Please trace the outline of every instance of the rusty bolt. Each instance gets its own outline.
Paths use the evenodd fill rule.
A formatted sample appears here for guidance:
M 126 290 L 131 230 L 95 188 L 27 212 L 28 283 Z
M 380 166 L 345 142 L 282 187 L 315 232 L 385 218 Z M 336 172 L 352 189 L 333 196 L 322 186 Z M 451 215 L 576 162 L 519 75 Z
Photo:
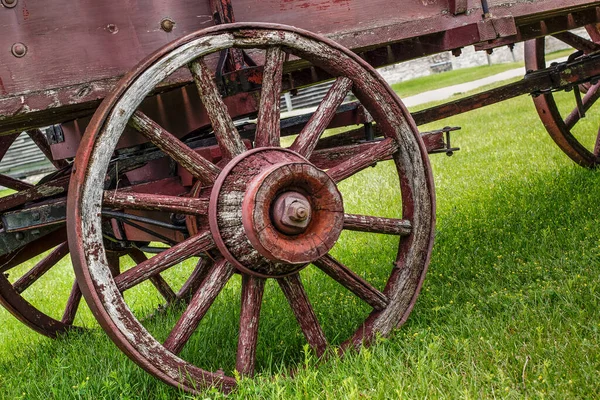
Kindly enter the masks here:
M 294 235 L 299 234 L 305 231 L 311 219 L 311 205 L 307 198 L 303 195 L 297 192 L 286 192 L 279 196 L 276 200 L 273 207 L 273 223 L 277 229 L 286 234 Z
M 298 201 L 293 201 L 287 209 L 287 215 L 290 220 L 296 222 L 303 222 L 307 220 L 309 212 L 308 206 L 304 202 Z
M 18 42 L 13 44 L 11 48 L 11 52 L 15 57 L 20 58 L 24 57 L 27 53 L 27 47 L 22 43 Z
M 166 32 L 172 32 L 175 26 L 175 22 L 171 19 L 169 18 L 165 18 L 161 21 L 160 25 L 161 29 Z
M 13 8 L 17 5 L 18 1 L 19 0 L 1 0 L 0 2 L 4 7 L 9 8 Z

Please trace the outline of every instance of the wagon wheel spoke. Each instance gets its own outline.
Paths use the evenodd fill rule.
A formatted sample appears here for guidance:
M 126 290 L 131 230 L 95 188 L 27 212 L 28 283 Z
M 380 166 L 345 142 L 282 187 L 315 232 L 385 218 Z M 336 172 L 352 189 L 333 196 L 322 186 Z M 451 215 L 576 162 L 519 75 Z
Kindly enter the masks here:
M 570 46 L 585 53 L 591 53 L 600 50 L 600 45 L 573 33 L 568 31 L 559 33 L 551 35 L 552 36 Z
M 175 296 L 179 299 L 189 300 L 197 290 L 210 271 L 214 264 L 213 259 L 201 257 L 198 261 L 194 269 L 191 274 L 186 281 L 179 290 Z
M 599 155 L 600 157 L 600 128 L 599 128 L 594 147 L 594 155 L 598 157 Z
M 590 87 L 587 92 L 582 99 L 583 111 L 587 112 L 600 97 L 600 82 Z M 565 119 L 565 124 L 568 129 L 571 130 L 581 118 L 580 113 L 578 108 L 576 106 Z
M 599 43 L 600 41 L 600 27 L 596 24 L 590 24 L 585 26 L 585 28 L 587 32 L 590 37 L 595 43 Z
M 17 191 L 25 190 L 29 189 L 33 187 L 33 185 L 11 177 L 7 175 L 0 174 L 0 185 Z
M 184 197 L 144 193 L 126 192 L 114 190 L 108 190 L 104 192 L 103 204 L 110 207 L 122 209 L 126 208 L 131 209 L 157 211 L 186 214 L 191 215 L 207 215 L 209 199 L 190 197 Z
M 269 47 L 266 52 L 266 57 L 263 75 L 260 103 L 257 119 L 257 124 L 255 142 L 255 147 L 272 147 L 279 146 L 280 142 L 280 101 L 282 82 L 283 63 L 286 55 L 280 47 Z
M 55 265 L 69 252 L 68 243 L 64 242 L 57 247 L 49 254 L 14 283 L 13 287 L 17 293 L 22 293 L 53 267 Z
M 42 152 L 46 157 L 54 166 L 55 168 L 60 169 L 70 164 L 65 160 L 56 160 L 54 159 L 47 139 L 40 129 L 34 129 L 26 132 L 31 139 Z
M 181 242 L 128 270 L 120 274 L 120 275 L 114 279 L 120 291 L 124 291 L 144 281 L 189 258 L 214 248 L 214 243 L 211 235 L 208 231 L 204 231 Z
M 119 273 L 121 272 L 120 265 L 120 255 L 116 252 L 111 251 L 107 251 L 106 255 L 107 257 L 108 266 L 112 276 L 116 277 L 121 274 Z
M 177 138 L 140 111 L 136 111 L 129 122 L 130 126 L 139 132 L 165 153 L 187 170 L 195 177 L 204 183 L 211 184 L 220 172 L 219 168 L 187 146 Z
M 213 79 L 212 74 L 202 59 L 197 59 L 189 64 L 189 68 L 196 84 L 199 95 L 207 112 L 224 159 L 231 159 L 238 155 L 243 153 L 246 149 L 222 99 L 218 89 Z
M 243 375 L 253 375 L 255 366 L 256 352 L 261 305 L 264 291 L 265 279 L 260 278 L 245 274 L 242 277 L 241 311 L 240 316 L 240 327 L 236 361 L 236 370 Z
M 323 355 L 328 344 L 327 340 L 315 314 L 301 281 L 299 274 L 294 274 L 277 280 L 284 294 L 287 299 L 308 343 L 315 351 L 318 356 Z
M 82 296 L 82 293 L 77 282 L 78 281 L 74 281 L 61 321 L 63 323 L 67 325 L 73 324 Z
M 343 228 L 347 230 L 366 232 L 385 234 L 405 236 L 409 235 L 412 230 L 412 225 L 410 221 L 403 219 L 389 218 L 352 214 L 344 214 L 344 223 Z
M 332 179 L 337 183 L 380 161 L 387 159 L 393 155 L 397 151 L 398 147 L 396 141 L 390 138 L 386 138 L 374 146 L 350 159 L 339 164 L 329 169 L 327 172 Z
M 368 282 L 359 276 L 343 264 L 329 254 L 313 262 L 313 264 L 368 304 L 376 310 L 384 309 L 389 303 L 389 299 L 383 293 L 378 290 Z
M 308 159 L 313 151 L 319 138 L 331 122 L 338 108 L 341 104 L 346 96 L 352 85 L 352 81 L 344 77 L 338 77 L 335 81 L 322 101 L 303 129 L 295 140 L 290 149 L 297 152 Z
M 214 265 L 194 295 L 190 303 L 163 344 L 165 348 L 175 354 L 180 353 L 183 348 L 220 292 L 229 280 L 235 270 L 226 260 L 222 259 Z
M 160 274 L 156 274 L 149 278 L 150 282 L 152 283 L 168 304 L 176 300 L 176 295 L 172 289 L 169 285 Z M 145 263 L 148 259 L 142 251 L 138 249 L 132 249 L 129 253 L 130 258 L 138 264 Z

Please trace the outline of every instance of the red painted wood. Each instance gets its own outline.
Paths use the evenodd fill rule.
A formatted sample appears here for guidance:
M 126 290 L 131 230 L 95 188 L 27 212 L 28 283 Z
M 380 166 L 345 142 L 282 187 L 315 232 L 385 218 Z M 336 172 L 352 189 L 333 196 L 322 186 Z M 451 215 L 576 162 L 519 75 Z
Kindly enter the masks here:
M 412 225 L 410 221 L 402 219 L 389 218 L 352 214 L 344 214 L 344 229 L 348 230 L 395 235 L 406 236 L 412 232 Z
M 66 192 L 69 182 L 69 177 L 68 175 L 46 183 L 18 192 L 0 199 L 0 213 L 26 203 Z
M 352 85 L 352 81 L 345 77 L 339 77 L 333 84 L 313 115 L 295 140 L 290 149 L 297 152 L 303 156 L 309 158 L 316 145 L 318 140 L 324 131 L 330 124 L 334 117 L 337 109 L 341 104 L 346 96 Z
M 600 44 L 595 43 L 576 34 L 568 31 L 554 34 L 552 36 L 558 39 L 568 45 L 587 54 L 590 53 L 600 51 Z
M 177 264 L 193 256 L 209 250 L 215 246 L 210 232 L 204 231 L 164 251 L 128 270 L 120 274 L 115 280 L 119 290 L 124 291 Z
M 0 160 L 2 160 L 4 156 L 12 144 L 16 139 L 18 137 L 19 133 L 15 133 L 10 135 L 0 136 Z
M 308 343 L 318 356 L 323 355 L 328 345 L 327 340 L 310 303 L 301 281 L 299 274 L 295 274 L 277 280 L 284 294 L 287 299 Z
M 241 309 L 240 318 L 240 330 L 238 342 L 236 364 L 236 369 L 240 374 L 252 376 L 255 368 L 256 352 L 261 305 L 264 291 L 265 279 L 243 274 L 242 279 Z
M 257 124 L 255 140 L 255 147 L 270 147 L 279 146 L 280 140 L 280 103 L 282 80 L 283 65 L 286 55 L 279 47 L 269 47 L 266 52 L 260 103 L 257 119 Z
M 35 282 L 61 260 L 69 251 L 68 245 L 65 241 L 55 249 L 20 278 L 13 285 L 14 289 L 17 293 L 21 293 L 24 291 Z
M 180 164 L 201 181 L 210 184 L 220 172 L 219 168 L 201 156 L 138 110 L 132 117 L 130 121 L 130 125 L 172 158 Z
M 112 190 L 108 190 L 104 192 L 103 204 L 110 207 L 143 210 L 150 210 L 193 215 L 206 215 L 208 211 L 208 199 L 162 195 L 158 194 L 127 192 Z
M 398 148 L 397 144 L 392 138 L 387 138 L 355 157 L 335 166 L 327 171 L 329 175 L 335 182 L 339 182 L 378 162 L 386 159 L 396 152 Z
M 73 324 L 82 296 L 82 293 L 76 280 L 73 284 L 61 321 L 64 324 L 69 325 Z
M 212 260 L 208 258 L 200 258 L 195 268 L 190 276 L 182 286 L 177 293 L 177 298 L 180 299 L 189 300 L 196 292 L 203 280 L 204 280 L 214 264 Z
M 155 287 L 166 301 L 168 304 L 176 300 L 176 295 L 172 289 L 169 285 L 159 273 L 148 278 Z M 129 253 L 129 255 L 133 261 L 139 264 L 147 261 L 148 259 L 143 252 L 137 249 L 132 249 Z
M 234 268 L 226 260 L 221 260 L 215 264 L 193 297 L 190 303 L 163 344 L 165 348 L 175 354 L 179 354 L 218 295 L 233 274 Z
M 32 242 L 31 242 L 20 248 L 0 256 L 0 273 L 5 272 L 25 262 L 33 257 L 37 256 L 59 245 L 67 240 L 66 229 L 60 228 Z
M 54 166 L 55 168 L 60 169 L 69 165 L 69 163 L 65 160 L 56 160 L 54 159 L 47 139 L 40 129 L 33 129 L 26 132 L 31 139 L 47 158 Z
M 589 88 L 583 97 L 582 102 L 582 108 L 586 113 L 600 97 L 600 83 L 597 83 Z M 564 122 L 567 129 L 572 129 L 575 125 L 581 118 L 579 110 L 576 106 L 571 112 L 565 119 Z
M 3 186 L 18 191 L 30 189 L 34 186 L 30 184 L 13 178 L 7 175 L 4 175 L 0 174 L 0 186 Z
M 224 158 L 231 159 L 244 152 L 246 148 L 240 137 L 213 79 L 213 74 L 208 68 L 203 60 L 196 60 L 190 64 L 190 69 L 203 104 L 206 109 Z
M 330 255 L 327 255 L 313 262 L 313 264 L 349 290 L 376 310 L 382 310 L 388 305 L 389 299 L 382 293 L 366 281 Z

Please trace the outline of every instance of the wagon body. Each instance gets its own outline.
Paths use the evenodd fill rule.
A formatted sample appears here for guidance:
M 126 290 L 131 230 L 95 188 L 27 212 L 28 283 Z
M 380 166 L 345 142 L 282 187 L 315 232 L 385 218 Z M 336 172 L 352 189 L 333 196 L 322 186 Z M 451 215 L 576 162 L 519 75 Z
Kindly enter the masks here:
M 49 4 L 36 1 L 19 1 L 13 8 L 0 8 L 0 49 L 4 49 L 0 69 L 0 134 L 7 134 L 34 127 L 67 121 L 92 113 L 99 103 L 114 87 L 119 78 L 149 53 L 181 36 L 216 23 L 209 1 L 174 0 L 169 2 L 157 1 L 140 1 L 100 2 L 89 0 L 73 1 L 61 0 Z M 319 1 L 301 0 L 279 0 L 259 1 L 240 0 L 231 2 L 236 21 L 283 23 L 325 35 L 358 53 L 372 65 L 379 66 L 475 44 L 483 48 L 512 43 L 582 26 L 600 20 L 599 3 L 585 0 L 491 1 L 489 7 L 489 15 L 484 18 L 480 1 L 474 0 L 427 1 L 414 0 L 398 2 L 392 5 L 388 1 L 332 0 Z M 14 44 L 22 44 L 27 52 L 22 56 L 11 54 Z M 165 85 L 190 80 L 185 76 L 177 76 Z M 320 78 L 299 79 L 297 85 L 304 85 Z M 165 22 L 175 24 L 165 29 Z

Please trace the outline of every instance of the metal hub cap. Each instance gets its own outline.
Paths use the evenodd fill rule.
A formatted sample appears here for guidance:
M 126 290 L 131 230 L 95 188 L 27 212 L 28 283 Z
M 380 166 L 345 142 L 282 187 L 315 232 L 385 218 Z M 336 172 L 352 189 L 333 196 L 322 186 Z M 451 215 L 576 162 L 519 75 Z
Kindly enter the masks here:
M 297 272 L 309 263 L 325 255 L 333 246 L 341 233 L 344 218 L 342 198 L 335 184 L 328 175 L 294 152 L 279 148 L 262 148 L 247 152 L 231 161 L 218 178 L 212 191 L 209 212 L 209 224 L 216 244 L 226 258 L 241 271 L 263 277 L 281 277 Z

